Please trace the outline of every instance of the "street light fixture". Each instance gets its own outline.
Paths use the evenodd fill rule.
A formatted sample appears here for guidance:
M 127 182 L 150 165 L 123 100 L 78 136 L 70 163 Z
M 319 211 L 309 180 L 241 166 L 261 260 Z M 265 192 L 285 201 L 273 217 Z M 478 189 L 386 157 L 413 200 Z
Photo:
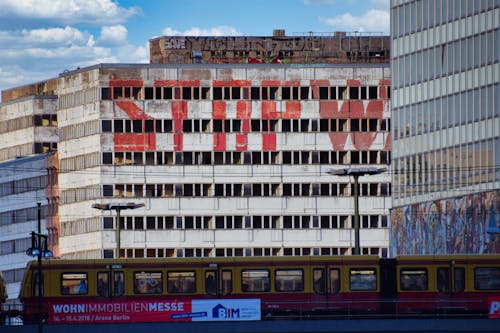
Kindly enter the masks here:
M 120 259 L 121 239 L 121 235 L 120 216 L 121 210 L 131 209 L 135 209 L 139 208 L 144 207 L 143 203 L 136 204 L 136 203 L 131 202 L 129 203 L 121 203 L 99 204 L 93 204 L 92 207 L 101 210 L 115 210 L 117 214 L 116 217 L 117 222 L 116 223 L 116 257 Z
M 31 232 L 31 247 L 27 249 L 26 254 L 33 257 L 37 257 L 37 278 L 35 281 L 37 282 L 38 302 L 38 332 L 41 333 L 43 330 L 43 308 L 42 304 L 43 292 L 43 282 L 44 280 L 42 276 L 42 258 L 50 258 L 53 256 L 52 252 L 48 248 L 48 243 L 47 245 L 48 236 L 41 233 L 41 203 L 37 203 L 38 214 L 38 232 Z
M 346 176 L 353 176 L 354 180 L 354 226 L 355 234 L 354 236 L 355 240 L 354 255 L 360 255 L 360 233 L 359 210 L 359 201 L 358 184 L 358 180 L 359 176 L 380 174 L 388 170 L 387 168 L 367 167 L 351 167 L 347 168 L 327 171 L 327 173 L 331 175 Z

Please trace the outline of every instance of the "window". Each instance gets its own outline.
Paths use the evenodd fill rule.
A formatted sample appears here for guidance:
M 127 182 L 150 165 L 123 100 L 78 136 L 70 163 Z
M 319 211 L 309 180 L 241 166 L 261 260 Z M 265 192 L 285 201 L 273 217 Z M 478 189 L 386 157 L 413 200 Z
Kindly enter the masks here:
M 428 275 L 426 269 L 418 268 L 402 268 L 400 274 L 400 289 L 403 291 L 423 291 L 428 289 Z
M 196 290 L 196 286 L 195 273 L 191 271 L 184 272 L 167 272 L 167 291 L 170 293 L 194 293 Z
M 265 292 L 270 290 L 270 275 L 268 270 L 243 270 L 241 274 L 242 274 L 241 278 L 242 284 L 241 288 L 243 292 Z
M 377 279 L 375 270 L 370 268 L 363 268 L 359 269 L 350 269 L 350 290 L 355 291 L 376 291 Z
M 62 273 L 61 278 L 61 295 L 84 295 L 88 293 L 88 280 L 87 273 Z
M 449 278 L 449 268 L 445 267 L 442 267 L 437 269 L 437 288 L 439 292 L 448 293 L 450 289 L 449 286 L 450 283 Z
M 338 293 L 340 290 L 340 273 L 339 269 L 330 269 L 330 293 L 333 294 Z
M 114 272 L 114 288 L 113 292 L 114 296 L 120 296 L 124 295 L 125 291 L 124 278 L 124 272 L 122 271 L 116 271 L 118 272 Z
M 314 269 L 313 272 L 313 286 L 314 292 L 320 294 L 324 294 L 326 289 L 325 286 L 325 273 L 324 269 L 320 268 L 321 269 Z
M 465 290 L 465 269 L 462 267 L 455 267 L 453 271 L 454 271 L 454 287 L 453 289 L 455 293 L 462 292 Z
M 223 270 L 222 273 L 222 293 L 223 295 L 227 295 L 232 293 L 232 272 L 229 270 Z
M 163 281 L 161 272 L 134 272 L 134 293 L 139 294 L 157 294 L 162 293 L 163 289 Z
M 100 296 L 104 297 L 108 297 L 109 295 L 109 272 L 98 272 L 97 277 L 97 294 Z
M 479 267 L 474 270 L 474 286 L 476 290 L 500 290 L 500 267 Z
M 217 295 L 217 272 L 215 271 L 206 271 L 205 274 L 205 292 L 209 295 Z
M 277 269 L 275 272 L 275 290 L 279 292 L 299 291 L 303 291 L 304 287 L 304 283 L 303 270 L 299 269 Z

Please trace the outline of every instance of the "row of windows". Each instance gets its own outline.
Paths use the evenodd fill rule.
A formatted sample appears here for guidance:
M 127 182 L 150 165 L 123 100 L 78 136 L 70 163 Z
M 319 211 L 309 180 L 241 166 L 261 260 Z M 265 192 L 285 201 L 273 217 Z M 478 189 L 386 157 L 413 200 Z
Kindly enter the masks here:
M 465 291 L 466 277 L 466 273 L 464 267 L 454 267 L 452 277 L 450 277 L 450 268 L 446 267 L 438 267 L 436 273 L 437 278 L 436 285 L 438 291 L 448 294 L 451 290 L 451 286 L 453 286 L 452 293 L 459 293 Z M 402 268 L 400 272 L 400 288 L 404 291 L 424 291 L 429 290 L 429 271 L 425 268 Z M 479 290 L 500 290 L 500 268 L 492 267 L 479 267 L 474 269 L 474 289 Z
M 399 7 L 395 7 L 391 16 L 392 20 L 392 33 L 393 37 L 399 37 L 420 31 L 458 19 L 477 14 L 486 10 L 491 10 L 496 7 L 498 8 L 498 1 L 494 0 L 421 0 L 411 2 Z
M 257 183 L 248 184 L 243 183 L 239 184 L 121 184 L 103 185 L 103 197 L 133 197 L 137 198 L 146 197 L 241 197 L 252 196 L 256 197 L 307 196 L 348 196 L 354 193 L 354 184 L 346 183 Z M 363 183 L 359 185 L 358 192 L 360 196 L 390 196 L 391 188 L 389 183 Z
M 238 215 L 234 216 L 129 216 L 121 216 L 120 221 L 121 229 L 130 230 L 152 230 L 175 229 L 185 230 L 190 229 L 300 229 L 317 228 L 328 229 L 345 229 L 350 228 L 353 223 L 351 220 L 352 216 L 346 215 L 325 215 L 315 216 L 305 215 L 283 216 L 243 216 Z M 360 227 L 364 229 L 373 228 L 387 228 L 387 215 L 360 215 Z M 115 217 L 103 217 L 103 229 L 113 229 L 115 226 Z M 67 223 L 62 227 L 66 227 Z
M 23 278 L 25 270 L 25 268 L 20 268 L 18 269 L 13 269 L 1 271 L 1 273 L 4 279 L 5 283 L 9 283 L 7 284 L 21 282 Z
M 0 160 L 3 161 L 14 159 L 19 156 L 28 156 L 33 154 L 34 147 L 32 142 L 27 143 L 18 145 L 10 145 L 3 149 L 0 149 Z
M 241 292 L 300 292 L 304 290 L 304 271 L 300 268 L 277 269 L 273 270 L 273 276 L 269 269 L 244 269 L 240 271 Z M 132 277 L 134 294 L 164 294 L 166 281 L 166 293 L 171 294 L 192 294 L 197 292 L 196 271 L 185 271 L 134 271 Z M 350 268 L 349 273 L 349 291 L 375 291 L 377 287 L 377 273 L 375 269 L 369 268 Z M 62 272 L 60 289 L 62 295 L 89 295 L 88 280 L 88 273 L 74 272 Z M 111 294 L 121 297 L 124 293 L 124 271 L 113 271 L 113 289 L 110 285 L 110 272 L 97 272 L 97 295 L 107 297 Z M 204 274 L 204 293 L 211 295 L 217 295 L 217 270 L 206 270 Z M 325 268 L 314 268 L 313 273 L 313 288 L 316 293 L 322 294 L 326 293 L 325 274 Z M 233 293 L 233 271 L 223 269 L 221 273 L 221 294 L 226 295 Z M 329 285 L 328 292 L 333 294 L 340 292 L 340 269 L 329 268 Z M 275 284 L 271 288 L 271 279 Z
M 29 221 L 36 221 L 38 217 L 38 207 L 31 207 L 29 208 L 20 209 L 16 210 L 12 210 L 0 213 L 0 225 L 4 225 L 16 223 L 21 223 Z M 48 210 L 48 206 L 42 205 L 41 208 L 41 216 L 47 216 Z
M 270 248 L 257 248 L 174 248 L 134 248 L 120 249 L 120 258 L 163 258 L 176 257 L 180 258 L 189 257 L 240 257 L 244 256 L 248 257 L 263 256 L 307 256 L 312 255 L 316 256 L 347 255 L 351 255 L 351 248 L 343 247 L 320 247 L 322 248 L 298 247 Z M 362 247 L 360 252 L 364 255 L 380 255 L 385 258 L 388 256 L 388 248 Z M 115 253 L 113 249 L 105 249 L 102 253 L 102 258 L 113 258 Z M 80 257 L 85 259 L 85 256 Z
M 500 139 L 496 138 L 467 144 L 455 146 L 414 156 L 410 156 L 395 160 L 395 170 L 393 182 L 395 197 L 400 198 L 405 196 L 410 197 L 420 194 L 457 188 L 462 188 L 466 186 L 500 180 L 500 146 Z
M 500 99 L 496 93 L 499 91 L 499 84 L 489 86 L 461 92 L 457 94 L 440 97 L 393 110 L 394 134 L 394 139 L 423 134 L 486 119 L 492 119 L 500 108 Z
M 318 100 L 363 100 L 390 99 L 390 87 L 386 86 L 324 86 L 315 88 L 307 86 L 299 86 L 288 87 L 284 86 L 260 87 L 174 87 L 164 86 L 162 87 L 123 87 L 101 88 L 101 99 L 106 100 L 133 99 L 136 100 L 196 100 Z
M 241 283 L 241 292 L 299 292 L 304 291 L 305 278 L 303 268 L 276 268 L 272 270 L 266 269 L 241 269 L 238 279 Z M 197 276 L 195 271 L 190 270 L 165 272 L 152 270 L 153 271 L 136 271 L 132 273 L 133 290 L 134 294 L 171 294 L 192 294 L 197 292 Z M 453 282 L 450 278 L 451 269 L 447 267 L 438 267 L 436 271 L 436 285 L 431 287 L 429 283 L 429 274 L 427 268 L 410 268 L 402 267 L 399 273 L 400 291 L 427 291 L 435 288 L 440 292 L 449 293 L 453 287 L 453 293 L 459 293 L 465 290 L 466 275 L 464 267 L 453 267 Z M 96 294 L 103 297 L 116 296 L 122 296 L 125 292 L 125 272 L 121 271 L 106 272 L 97 272 L 96 290 L 88 291 L 89 274 L 84 272 L 61 272 L 61 279 L 60 290 L 62 295 L 79 295 Z M 322 294 L 337 294 L 341 289 L 341 270 L 337 268 L 312 268 L 312 287 L 315 293 Z M 227 269 L 223 269 L 219 272 L 212 270 L 204 270 L 203 275 L 203 293 L 210 295 L 218 295 L 217 278 L 220 274 L 221 295 L 228 295 L 234 292 L 234 271 Z M 370 267 L 365 268 L 350 268 L 347 274 L 348 287 L 349 291 L 377 291 L 378 271 Z M 500 290 L 500 269 L 495 267 L 476 267 L 474 271 L 474 290 Z M 38 279 L 35 274 L 34 283 Z
M 393 85 L 399 88 L 405 86 L 413 85 L 444 76 L 446 76 L 498 62 L 500 50 L 498 46 L 499 30 L 496 30 L 440 45 L 413 53 L 404 55 L 393 60 L 392 67 L 394 80 Z
M 5 241 L 0 242 L 0 255 L 5 255 L 15 253 L 24 253 L 31 245 L 31 238 L 23 238 L 21 239 L 17 239 Z
M 270 152 L 262 151 L 252 152 L 248 151 L 242 152 L 166 152 L 159 151 L 153 152 L 104 152 L 102 155 L 103 165 L 283 165 L 299 165 L 322 164 L 326 165 L 339 164 L 345 165 L 358 164 L 382 164 L 386 165 L 390 163 L 390 152 L 383 150 L 381 151 L 375 150 L 363 151 L 292 151 Z
M 232 133 L 265 132 L 290 133 L 331 132 L 367 132 L 390 131 L 390 119 L 360 118 L 345 119 L 342 118 L 338 119 L 228 119 L 224 120 L 214 119 L 182 119 L 182 128 L 174 128 L 175 120 L 167 119 L 163 119 L 132 120 L 126 119 L 102 120 L 102 131 L 106 133 Z
M 52 126 L 57 128 L 57 114 L 53 113 L 54 114 L 39 114 L 32 116 L 27 116 L 6 120 L 0 122 L 0 133 L 4 133 L 16 131 L 21 129 L 35 126 L 46 127 Z
M 31 191 L 36 191 L 41 189 L 45 189 L 47 186 L 47 176 L 35 176 L 37 177 L 26 178 L 7 182 L 3 183 L 0 183 L 0 196 L 5 196 L 9 195 L 18 194 Z
M 33 116 L 25 116 L 23 117 L 19 117 L 17 118 L 0 121 L 0 133 L 6 133 L 22 129 L 28 128 L 34 126 Z

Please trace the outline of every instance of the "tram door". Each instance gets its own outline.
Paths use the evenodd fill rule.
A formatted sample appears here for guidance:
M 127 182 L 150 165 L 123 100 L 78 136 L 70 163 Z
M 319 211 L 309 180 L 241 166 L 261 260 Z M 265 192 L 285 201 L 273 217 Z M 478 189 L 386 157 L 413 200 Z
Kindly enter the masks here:
M 314 292 L 313 301 L 319 302 L 313 306 L 319 309 L 337 308 L 341 307 L 342 301 L 339 294 L 340 290 L 340 270 L 338 267 L 326 266 L 324 267 L 313 268 L 313 290 Z
M 121 270 L 121 265 L 108 265 L 106 271 L 99 271 L 97 274 L 97 291 L 99 296 L 108 298 L 110 297 L 114 298 L 123 296 L 125 293 L 125 284 L 124 271 Z
M 435 304 L 449 310 L 454 310 L 461 307 L 460 300 L 463 298 L 463 294 L 465 290 L 465 267 L 458 265 L 456 265 L 452 260 L 448 266 L 438 266 L 436 272 L 436 279 L 439 302 L 443 304 Z
M 231 294 L 233 290 L 233 278 L 231 270 L 222 268 L 218 266 L 210 269 L 205 270 L 204 275 L 204 291 L 207 296 L 214 298 L 220 298 Z

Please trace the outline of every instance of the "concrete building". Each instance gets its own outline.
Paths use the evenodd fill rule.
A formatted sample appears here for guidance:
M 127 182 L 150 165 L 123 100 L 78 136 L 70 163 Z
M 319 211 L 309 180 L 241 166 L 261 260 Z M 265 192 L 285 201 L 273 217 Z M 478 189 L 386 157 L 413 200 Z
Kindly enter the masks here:
M 57 155 L 58 185 L 52 195 L 61 198 L 54 215 L 51 234 L 60 236 L 51 243 L 58 256 L 65 258 L 146 257 L 311 255 L 351 254 L 354 244 L 353 222 L 354 204 L 351 179 L 328 174 L 332 170 L 355 166 L 387 166 L 390 161 L 389 110 L 390 88 L 387 37 L 375 39 L 373 54 L 364 45 L 368 61 L 349 60 L 346 54 L 354 49 L 339 49 L 340 64 L 315 61 L 309 63 L 223 64 L 218 54 L 203 56 L 198 63 L 163 64 L 152 58 L 152 64 L 102 64 L 63 73 L 57 78 L 4 91 L 2 108 L 35 95 L 57 96 L 58 151 Z M 361 250 L 365 254 L 387 255 L 388 241 L 387 217 L 390 206 L 391 187 L 389 173 L 360 177 Z M 125 204 L 142 204 L 141 208 L 121 210 L 118 224 L 116 207 Z M 95 205 L 116 205 L 108 212 L 91 207 Z M 151 40 L 152 47 L 168 44 L 160 39 Z M 177 59 L 170 54 L 166 59 Z
M 392 143 L 393 187 L 393 210 L 391 214 L 391 254 L 468 253 L 500 252 L 500 240 L 498 235 L 500 224 L 500 92 L 499 42 L 500 10 L 498 1 L 410 1 L 392 0 L 391 5 L 392 70 L 393 95 L 392 99 L 393 137 Z

